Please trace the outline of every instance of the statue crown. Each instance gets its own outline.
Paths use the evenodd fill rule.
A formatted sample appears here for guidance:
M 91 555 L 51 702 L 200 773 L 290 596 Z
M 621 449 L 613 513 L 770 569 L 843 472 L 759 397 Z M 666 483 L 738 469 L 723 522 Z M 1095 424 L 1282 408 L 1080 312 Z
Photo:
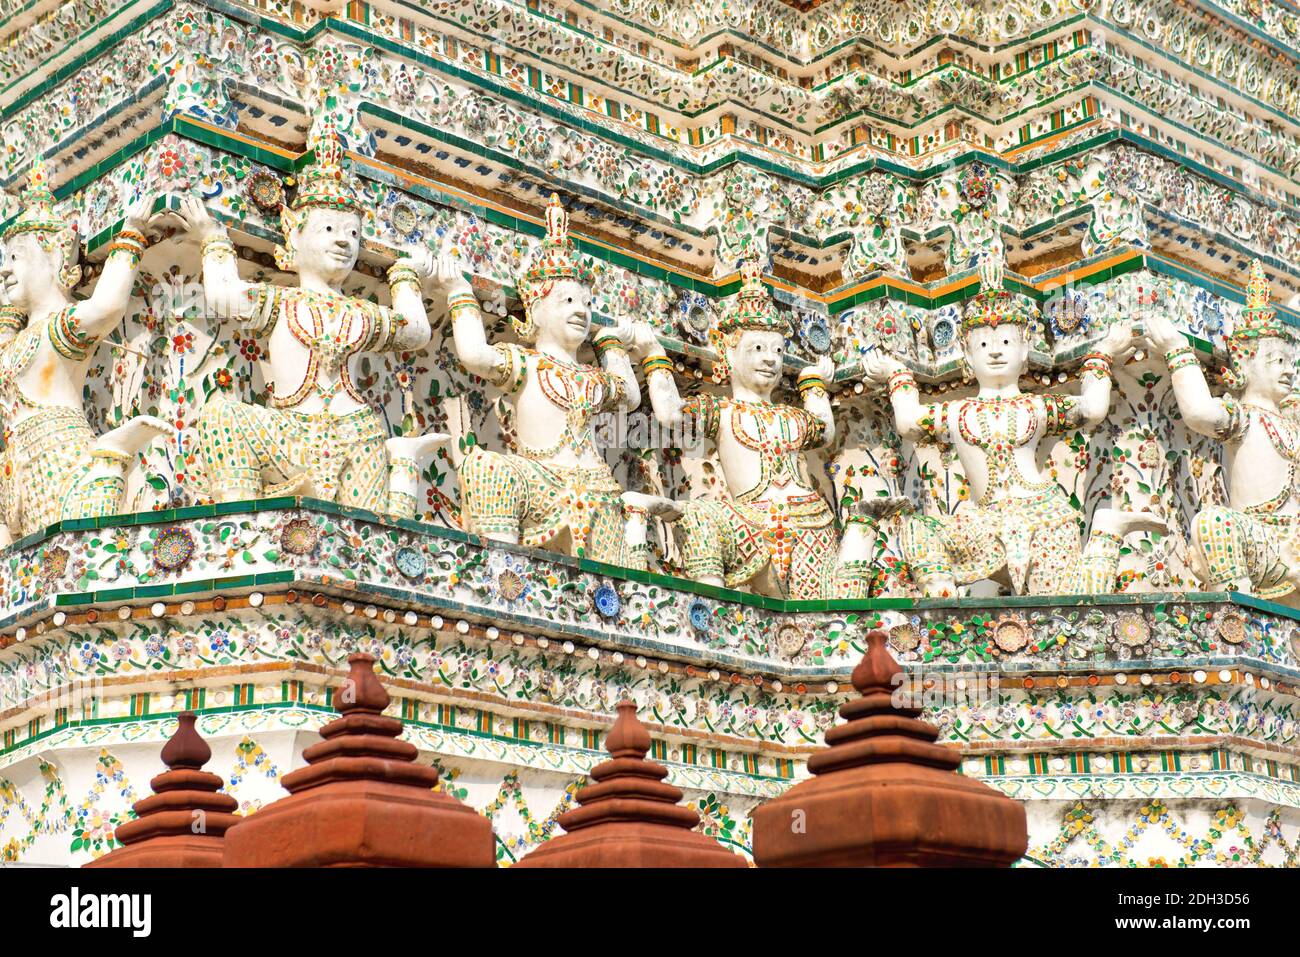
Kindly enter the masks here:
M 545 212 L 546 232 L 546 241 L 553 246 L 564 246 L 569 245 L 568 234 L 568 214 L 561 204 L 558 194 L 553 192 Z
M 568 233 L 568 214 L 561 204 L 558 194 L 552 193 L 545 215 L 546 232 L 540 247 L 517 282 L 517 292 L 526 307 L 543 296 L 555 281 L 569 279 L 589 285 L 593 279 L 592 269 L 579 255 Z
M 717 327 L 720 335 L 742 330 L 777 331 L 788 337 L 793 333 L 788 320 L 779 313 L 762 279 L 762 268 L 759 260 L 755 258 L 742 261 L 740 268 L 742 283 L 740 291 L 719 322 Z
M 1284 333 L 1282 324 L 1270 304 L 1270 287 L 1265 274 L 1262 262 L 1257 258 L 1251 261 L 1246 289 L 1246 303 L 1240 321 L 1229 336 L 1229 340 L 1239 342 L 1269 337 L 1282 337 Z
M 68 230 L 75 232 L 75 226 L 60 218 L 54 206 L 55 200 L 49 184 L 48 172 L 43 159 L 38 157 L 29 168 L 28 183 L 21 196 L 24 208 L 5 230 L 1 237 L 5 240 L 24 233 L 44 233 L 55 234 Z
M 364 218 L 368 211 L 361 199 L 359 181 L 344 166 L 343 152 L 334 124 L 328 120 L 323 126 L 314 145 L 314 161 L 300 173 L 298 189 L 292 202 L 292 208 L 295 212 L 310 208 L 341 209 L 356 213 Z
M 966 306 L 963 315 L 962 325 L 965 332 L 981 327 L 995 327 L 1005 324 L 1027 327 L 1037 318 L 1034 309 L 1023 297 L 1014 295 L 1003 289 L 1004 265 L 1001 255 L 987 250 L 981 257 L 979 265 L 980 291 Z

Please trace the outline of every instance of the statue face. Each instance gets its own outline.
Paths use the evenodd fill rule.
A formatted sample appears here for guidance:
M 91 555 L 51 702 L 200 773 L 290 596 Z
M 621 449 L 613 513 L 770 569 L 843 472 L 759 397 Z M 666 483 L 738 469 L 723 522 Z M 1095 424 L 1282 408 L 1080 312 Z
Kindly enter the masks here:
M 13 305 L 26 313 L 37 300 L 38 291 L 59 285 L 57 265 L 53 258 L 41 245 L 36 235 L 28 233 L 19 235 L 5 243 L 3 262 L 0 266 L 0 281 L 3 285 L 5 298 Z
M 335 283 L 342 282 L 352 270 L 358 257 L 361 233 L 361 219 L 357 214 L 343 210 L 309 207 L 295 229 L 295 260 L 300 274 L 305 271 L 324 277 Z
M 1243 364 L 1248 392 L 1275 402 L 1280 402 L 1291 394 L 1296 370 L 1296 359 L 1292 345 L 1280 338 L 1271 337 L 1260 340 L 1253 356 L 1248 357 Z
M 984 326 L 975 328 L 967 334 L 965 342 L 965 358 L 981 387 L 1004 386 L 1016 383 L 1027 364 L 1029 353 L 1029 344 L 1025 327 L 1012 324 L 1002 324 L 996 327 Z
M 547 294 L 534 301 L 529 308 L 529 314 L 537 329 L 537 338 L 557 344 L 570 351 L 576 351 L 586 339 L 591 325 L 590 305 L 591 301 L 591 289 L 577 281 L 564 279 L 556 281 Z
M 727 356 L 734 383 L 764 395 L 770 394 L 780 380 L 786 344 L 784 335 L 778 331 L 743 330 L 734 346 L 727 346 Z

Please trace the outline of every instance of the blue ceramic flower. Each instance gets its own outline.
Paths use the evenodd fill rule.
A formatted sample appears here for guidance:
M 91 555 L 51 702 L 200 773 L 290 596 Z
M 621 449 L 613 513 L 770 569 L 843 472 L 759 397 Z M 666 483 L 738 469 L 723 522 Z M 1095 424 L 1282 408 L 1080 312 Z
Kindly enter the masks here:
M 622 603 L 620 596 L 614 587 L 608 584 L 601 584 L 593 594 L 593 604 L 597 612 L 603 617 L 607 619 L 617 618 L 621 611 Z
M 1048 304 L 1045 310 L 1047 316 L 1049 328 L 1054 339 L 1060 339 L 1071 336 L 1081 335 L 1087 332 L 1092 320 L 1088 297 L 1077 293 L 1065 292 Z
M 799 334 L 806 348 L 815 355 L 824 355 L 830 351 L 832 344 L 831 333 L 824 319 L 820 316 L 812 315 L 803 317 Z
M 688 618 L 691 626 L 698 632 L 706 633 L 710 630 L 711 609 L 702 599 L 695 599 L 690 604 L 688 610 Z
M 395 551 L 394 562 L 398 571 L 405 577 L 409 579 L 417 579 L 423 576 L 427 566 L 424 556 L 418 549 L 409 546 L 405 546 Z
M 931 340 L 936 350 L 944 350 L 953 343 L 956 337 L 956 325 L 954 320 L 951 316 L 941 315 L 935 319 L 931 329 Z

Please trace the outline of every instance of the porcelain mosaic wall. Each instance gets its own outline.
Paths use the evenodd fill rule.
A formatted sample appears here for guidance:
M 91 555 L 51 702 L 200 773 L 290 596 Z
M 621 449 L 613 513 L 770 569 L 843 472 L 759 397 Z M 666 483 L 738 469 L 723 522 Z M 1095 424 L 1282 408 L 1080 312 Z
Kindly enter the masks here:
M 838 363 L 837 442 L 813 464 L 841 516 L 862 497 L 905 496 L 926 515 L 969 509 L 970 486 L 951 454 L 899 440 L 878 397 L 859 386 L 864 356 L 881 346 L 903 358 L 935 397 L 962 397 L 959 310 L 981 256 L 994 251 L 1042 311 L 1026 386 L 1073 389 L 1077 363 L 1115 321 L 1169 313 L 1216 369 L 1219 339 L 1239 326 L 1246 259 L 1262 257 L 1284 319 L 1294 324 L 1300 242 L 1299 18 L 1289 4 L 1266 2 L 829 0 L 810 13 L 781 2 L 439 0 L 321 5 L 280 0 L 0 0 L 0 222 L 17 212 L 13 193 L 36 156 L 52 165 L 64 212 L 91 246 L 87 292 L 107 233 L 139 189 L 200 197 L 234 229 L 244 274 L 286 283 L 269 253 L 308 133 L 329 120 L 339 129 L 367 192 L 366 252 L 346 291 L 383 299 L 382 267 L 410 244 L 459 250 L 503 339 L 516 275 L 537 244 L 537 207 L 553 189 L 563 193 L 584 251 L 595 257 L 597 316 L 648 319 L 666 342 L 686 391 L 709 388 L 710 340 L 743 258 L 760 257 L 792 326 L 790 370 L 828 354 Z M 393 434 L 446 430 L 458 439 L 423 472 L 416 523 L 390 523 L 307 502 L 215 511 L 196 451 L 196 417 L 214 394 L 254 400 L 266 390 L 264 346 L 212 321 L 197 299 L 197 250 L 168 240 L 147 253 L 129 315 L 94 357 L 84 397 L 96 433 L 147 412 L 176 426 L 134 470 L 126 507 L 153 516 L 33 537 L 0 556 L 0 858 L 77 864 L 102 854 L 152 773 L 167 714 L 196 707 L 217 753 L 214 766 L 246 814 L 269 801 L 328 710 L 329 673 L 354 648 L 376 653 L 410 737 L 444 772 L 444 786 L 494 820 L 503 865 L 547 838 L 592 762 L 614 702 L 630 695 L 654 727 L 657 752 L 717 840 L 747 853 L 750 809 L 794 780 L 834 716 L 867 627 L 884 626 L 907 668 L 980 694 L 926 704 L 943 740 L 964 751 L 964 769 L 1030 806 L 1030 866 L 1295 866 L 1300 849 L 1300 778 L 1294 709 L 1300 645 L 1294 617 L 1273 605 L 1175 593 L 1194 589 L 1187 534 L 1196 511 L 1225 500 L 1220 445 L 1182 427 L 1163 364 L 1145 358 L 1122 369 L 1109 418 L 1094 434 L 1068 433 L 1046 451 L 1046 467 L 1076 505 L 1156 510 L 1172 530 L 1128 539 L 1117 584 L 1134 598 L 1089 605 L 919 602 L 792 607 L 497 547 L 463 537 L 455 468 L 469 444 L 501 445 L 491 389 L 460 368 L 444 323 L 425 352 L 372 359 L 357 382 Z M 622 483 L 683 498 L 717 493 L 719 464 L 709 450 L 645 450 L 627 442 L 607 453 Z M 872 596 L 913 597 L 896 517 L 876 521 Z M 651 572 L 680 571 L 677 541 L 655 525 Z M 73 706 L 54 704 L 71 684 L 93 689 Z
M 154 445 L 134 483 L 131 508 L 176 507 L 203 501 L 209 492 L 196 453 L 195 423 L 204 403 L 217 392 L 245 399 L 261 394 L 261 344 L 237 337 L 199 313 L 193 261 L 174 244 L 151 251 L 144 263 L 138 304 L 115 336 L 134 352 L 101 347 L 85 390 L 92 426 L 101 431 L 141 412 L 160 416 L 178 429 L 176 441 Z M 1124 499 L 1162 489 L 1161 508 L 1180 530 L 1166 542 L 1150 540 L 1125 565 L 1125 587 L 1149 590 L 1186 587 L 1184 530 L 1193 513 L 1219 495 L 1216 444 L 1190 436 L 1175 422 L 1165 369 L 1152 365 L 1125 368 L 1115 410 L 1105 427 L 1089 439 L 1076 432 L 1055 446 L 1050 459 L 1059 481 L 1087 510 L 1109 497 Z M 498 442 L 491 390 L 462 371 L 451 350 L 448 326 L 442 325 L 428 351 L 363 362 L 359 386 L 381 406 L 391 431 L 448 430 L 489 446 Z M 902 444 L 880 425 L 879 408 L 849 391 L 838 406 L 844 440 L 824 464 L 836 503 L 885 492 L 908 495 L 925 513 L 948 514 L 962 507 L 964 479 L 952 460 Z M 253 202 L 272 182 L 269 171 L 237 155 L 215 152 L 173 134 L 78 195 L 79 218 L 90 236 L 105 227 L 118 198 L 143 181 L 182 191 L 198 190 L 256 235 L 274 235 L 268 218 Z M 1037 371 L 1068 363 L 1116 318 L 1129 315 L 1134 303 L 1180 315 L 1188 332 L 1206 339 L 1231 330 L 1241 307 L 1177 279 L 1138 271 L 1099 285 L 1077 287 L 1048 303 L 1046 313 L 1053 336 L 1034 356 Z M 829 351 L 851 377 L 859 355 L 882 345 L 934 376 L 956 375 L 956 313 L 880 300 L 840 312 L 833 320 L 814 311 L 801 314 L 799 347 L 810 357 Z M 377 249 L 392 248 L 402 239 L 454 244 L 469 255 L 472 270 L 495 288 L 506 289 L 531 245 L 525 237 L 469 214 L 413 200 L 380 183 L 370 184 L 378 216 L 367 226 Z M 628 314 L 649 318 L 686 348 L 715 320 L 717 304 L 608 264 L 600 271 L 598 309 L 610 317 Z M 679 496 L 708 491 L 709 456 L 702 448 L 663 457 L 660 470 L 651 467 L 648 449 L 611 449 L 612 462 L 631 487 L 666 490 Z M 422 518 L 455 528 L 459 525 L 455 447 L 425 469 Z M 659 566 L 672 571 L 675 551 L 672 540 L 658 537 Z M 970 241 L 987 242 L 991 220 L 981 220 Z M 276 275 L 249 252 L 254 274 Z M 884 555 L 897 556 L 890 529 L 885 529 Z M 367 295 L 374 286 L 358 275 L 354 291 Z

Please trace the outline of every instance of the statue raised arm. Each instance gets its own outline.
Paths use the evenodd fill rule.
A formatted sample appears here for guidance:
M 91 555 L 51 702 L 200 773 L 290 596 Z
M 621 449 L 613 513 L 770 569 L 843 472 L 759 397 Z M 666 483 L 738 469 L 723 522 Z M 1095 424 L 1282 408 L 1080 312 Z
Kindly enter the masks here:
M 268 340 L 269 396 L 265 407 L 213 396 L 198 418 L 199 444 L 214 500 L 225 502 L 284 494 L 310 495 L 399 517 L 414 517 L 417 467 L 447 436 L 388 437 L 381 419 L 356 387 L 354 364 L 366 353 L 416 351 L 430 341 L 430 324 L 423 302 L 424 285 L 452 282 L 445 269 L 440 272 L 427 250 L 414 250 L 389 267 L 390 306 L 344 295 L 341 288 L 355 265 L 360 250 L 362 223 L 368 213 L 353 175 L 344 168 L 342 152 L 332 126 L 327 125 L 315 144 L 315 161 L 302 172 L 293 202 L 281 210 L 285 244 L 275 251 L 279 267 L 299 274 L 297 288 L 240 279 L 235 251 L 227 235 L 197 199 L 187 199 L 178 213 L 189 234 L 201 244 L 205 298 L 212 313 L 221 320 L 237 320 L 245 334 Z
M 1192 431 L 1222 440 L 1228 505 L 1203 508 L 1192 520 L 1192 566 L 1210 591 L 1231 590 L 1295 604 L 1300 597 L 1300 565 L 1295 554 L 1300 522 L 1300 486 L 1297 482 L 1297 467 L 1300 463 L 1300 427 L 1281 405 L 1293 393 L 1296 365 L 1295 341 L 1269 304 L 1269 286 L 1260 260 L 1251 263 L 1247 287 L 1247 302 L 1238 325 L 1224 340 L 1230 362 L 1225 377 L 1228 395 L 1214 396 L 1191 346 L 1166 315 L 1151 316 L 1145 332 L 1155 351 L 1163 355 L 1171 371 L 1173 390 L 1185 423 Z
M 1031 326 L 1037 319 L 1032 304 L 1003 290 L 1000 263 L 983 262 L 981 267 L 982 291 L 968 304 L 963 321 L 964 361 L 980 387 L 977 397 L 923 405 L 912 373 L 895 358 L 883 355 L 869 357 L 866 367 L 868 381 L 886 386 L 901 437 L 954 447 L 971 488 L 971 500 L 947 517 L 914 517 L 905 523 L 903 548 L 915 582 L 927 596 L 953 596 L 959 586 L 991 577 L 1020 594 L 1088 594 L 1114 591 L 1121 539 L 1131 531 L 1166 531 L 1166 523 L 1153 514 L 1097 509 L 1086 548 L 1080 539 L 1080 514 L 1054 479 L 1038 467 L 1038 449 L 1044 439 L 1078 429 L 1088 431 L 1104 419 L 1111 398 L 1111 364 L 1126 360 L 1133 350 L 1133 333 L 1129 324 L 1117 323 L 1083 364 L 1079 396 L 1057 393 L 1023 394 L 1018 383 L 1028 364 Z
M 8 440 L 0 473 L 0 499 L 10 535 L 16 539 L 62 520 L 103 516 L 123 510 L 127 470 L 138 452 L 154 439 L 173 431 L 164 421 L 150 416 L 138 416 L 100 437 L 93 435 L 82 405 L 88 367 L 101 340 L 123 317 L 148 240 L 154 197 L 146 192 L 132 201 L 91 296 L 76 302 L 71 295 L 81 278 L 77 229 L 58 216 L 43 164 L 38 159 L 30 171 L 22 212 L 3 232 L 4 255 L 0 273 L 15 330 L 6 345 L 0 345 L 0 402 Z

